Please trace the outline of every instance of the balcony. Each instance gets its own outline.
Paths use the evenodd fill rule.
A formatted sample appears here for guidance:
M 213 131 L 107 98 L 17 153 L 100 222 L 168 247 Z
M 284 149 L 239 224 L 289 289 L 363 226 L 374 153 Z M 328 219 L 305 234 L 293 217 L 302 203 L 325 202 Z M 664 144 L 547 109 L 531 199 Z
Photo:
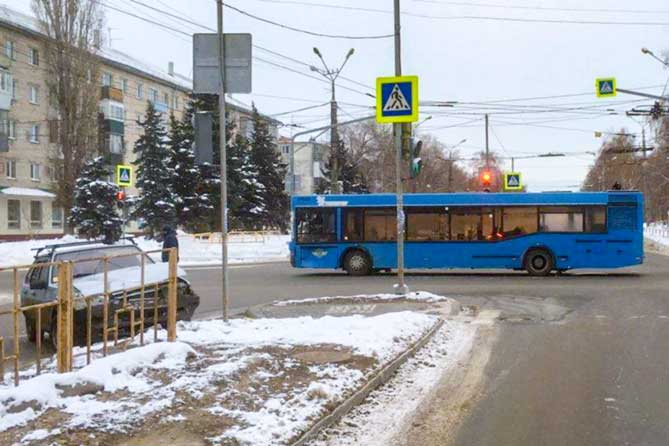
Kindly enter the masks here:
M 101 100 L 109 100 L 117 102 L 122 104 L 124 99 L 123 91 L 117 88 L 109 86 L 102 86 L 101 89 Z
M 169 107 L 168 104 L 166 104 L 156 101 L 151 101 L 156 111 L 165 115 L 167 115 L 169 111 Z
M 12 94 L 13 76 L 8 70 L 0 69 L 0 110 L 10 110 L 11 105 L 12 101 Z

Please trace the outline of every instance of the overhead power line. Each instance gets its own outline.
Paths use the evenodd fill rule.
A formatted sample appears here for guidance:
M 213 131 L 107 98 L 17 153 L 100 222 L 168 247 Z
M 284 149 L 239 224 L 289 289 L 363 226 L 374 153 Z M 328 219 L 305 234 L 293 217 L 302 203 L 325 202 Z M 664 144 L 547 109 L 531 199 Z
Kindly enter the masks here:
M 614 13 L 637 14 L 669 14 L 669 10 L 642 10 L 638 9 L 594 8 L 575 8 L 553 7 L 537 6 L 515 5 L 508 5 L 485 3 L 438 0 L 414 0 L 415 2 L 424 3 L 449 5 L 491 8 L 512 9 L 528 10 L 547 11 L 576 12 L 581 13 Z
M 373 40 L 390 38 L 394 37 L 394 34 L 376 35 L 368 35 L 364 36 L 356 35 L 337 35 L 321 33 L 298 28 L 287 25 L 267 19 L 258 16 L 231 5 L 228 3 L 224 3 L 223 6 L 236 12 L 259 21 L 292 31 L 320 37 L 340 39 L 357 40 Z

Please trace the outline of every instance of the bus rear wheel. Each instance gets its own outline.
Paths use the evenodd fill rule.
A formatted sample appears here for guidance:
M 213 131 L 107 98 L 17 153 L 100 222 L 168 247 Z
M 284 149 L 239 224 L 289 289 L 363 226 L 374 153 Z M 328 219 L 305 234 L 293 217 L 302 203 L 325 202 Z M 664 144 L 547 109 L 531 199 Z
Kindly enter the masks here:
M 372 271 L 372 263 L 370 257 L 364 252 L 359 250 L 355 250 L 348 253 L 345 258 L 343 266 L 349 275 L 354 276 L 362 276 L 369 275 Z
M 554 268 L 554 262 L 553 257 L 546 249 L 533 249 L 526 254 L 525 259 L 525 268 L 531 276 L 547 276 Z

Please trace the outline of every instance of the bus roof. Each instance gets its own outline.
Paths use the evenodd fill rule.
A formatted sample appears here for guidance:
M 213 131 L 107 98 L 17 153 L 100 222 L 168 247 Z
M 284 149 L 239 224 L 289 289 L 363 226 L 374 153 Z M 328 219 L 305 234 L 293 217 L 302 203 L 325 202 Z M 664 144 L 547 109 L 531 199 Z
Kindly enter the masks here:
M 637 191 L 611 191 L 607 192 L 552 192 L 530 193 L 464 193 L 404 194 L 405 206 L 469 206 L 532 205 L 606 205 L 610 203 L 627 203 L 634 204 L 642 202 L 642 194 Z M 396 206 L 396 194 L 352 194 L 350 195 L 316 195 L 296 196 L 292 197 L 292 207 L 357 207 L 380 206 Z

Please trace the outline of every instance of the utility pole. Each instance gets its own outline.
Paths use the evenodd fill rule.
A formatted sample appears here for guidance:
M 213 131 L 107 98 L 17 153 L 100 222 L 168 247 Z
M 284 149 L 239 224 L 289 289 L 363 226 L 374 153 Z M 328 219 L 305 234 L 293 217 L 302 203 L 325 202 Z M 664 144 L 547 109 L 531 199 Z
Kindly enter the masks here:
M 485 113 L 485 166 L 487 170 L 489 167 L 489 115 Z
M 228 252 L 227 233 L 228 229 L 227 200 L 227 165 L 226 142 L 226 114 L 225 91 L 225 74 L 224 55 L 225 47 L 223 28 L 223 9 L 222 0 L 217 0 L 218 43 L 218 58 L 221 84 L 219 95 L 219 128 L 220 150 L 220 168 L 221 220 L 222 268 L 222 288 L 223 318 L 226 323 L 228 320 L 228 308 L 229 304 L 228 287 Z
M 353 47 L 348 52 L 342 65 L 337 69 L 330 69 L 326 63 L 321 53 L 318 48 L 314 47 L 313 51 L 319 58 L 323 64 L 324 70 L 318 68 L 314 66 L 310 66 L 310 70 L 320 74 L 331 82 L 330 120 L 330 126 L 331 130 L 330 139 L 330 154 L 331 170 L 330 174 L 331 190 L 333 194 L 341 193 L 339 177 L 340 177 L 340 170 L 342 166 L 339 166 L 339 161 L 336 156 L 340 142 L 337 126 L 337 114 L 338 110 L 335 93 L 336 85 L 336 81 L 348 60 L 354 53 Z
M 397 261 L 398 281 L 395 291 L 398 294 L 407 294 L 409 291 L 404 279 L 404 242 L 405 216 L 403 208 L 403 191 L 402 166 L 402 124 L 398 123 L 393 124 L 394 141 L 396 153 L 396 161 L 397 213 L 396 217 L 397 221 Z M 401 61 L 401 36 L 400 13 L 400 0 L 394 0 L 394 40 L 395 76 L 401 76 L 402 72 Z

